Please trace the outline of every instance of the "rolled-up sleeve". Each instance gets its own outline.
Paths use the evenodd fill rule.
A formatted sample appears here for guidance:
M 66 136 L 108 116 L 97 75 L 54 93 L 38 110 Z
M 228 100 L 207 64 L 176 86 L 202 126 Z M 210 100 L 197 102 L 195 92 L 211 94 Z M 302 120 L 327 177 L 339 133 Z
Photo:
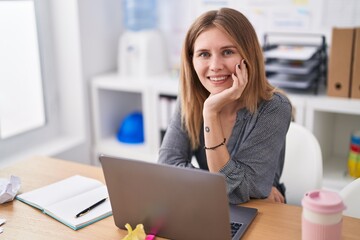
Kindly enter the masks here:
M 242 138 L 227 164 L 219 171 L 226 176 L 227 186 L 227 190 L 230 202 L 236 204 L 248 201 L 252 198 L 266 198 L 269 194 L 274 181 L 275 175 L 278 170 L 280 164 L 282 169 L 285 146 L 285 141 L 287 132 L 291 119 L 291 105 L 286 98 L 282 98 L 276 95 L 278 101 L 270 101 L 265 103 L 256 115 L 251 117 L 253 122 Z

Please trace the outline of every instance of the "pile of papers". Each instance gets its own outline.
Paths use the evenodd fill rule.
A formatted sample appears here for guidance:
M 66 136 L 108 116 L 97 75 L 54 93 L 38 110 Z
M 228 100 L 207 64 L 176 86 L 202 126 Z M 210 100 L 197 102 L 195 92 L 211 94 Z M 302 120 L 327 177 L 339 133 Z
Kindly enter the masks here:
M 276 87 L 288 89 L 308 89 L 316 83 L 318 82 L 321 73 L 320 66 L 322 60 L 318 53 L 319 53 L 320 48 L 317 46 L 282 45 L 275 46 L 264 52 L 264 56 L 266 60 L 265 65 L 267 77 L 270 83 Z

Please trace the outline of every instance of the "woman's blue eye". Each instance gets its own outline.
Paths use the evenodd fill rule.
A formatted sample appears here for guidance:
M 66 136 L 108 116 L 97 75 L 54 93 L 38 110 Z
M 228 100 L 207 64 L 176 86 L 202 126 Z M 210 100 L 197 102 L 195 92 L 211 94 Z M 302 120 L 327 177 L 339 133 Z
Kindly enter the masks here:
M 230 55 L 234 53 L 232 50 L 224 50 L 223 53 L 225 55 Z
M 209 57 L 210 55 L 210 54 L 206 52 L 203 52 L 199 54 L 199 57 Z

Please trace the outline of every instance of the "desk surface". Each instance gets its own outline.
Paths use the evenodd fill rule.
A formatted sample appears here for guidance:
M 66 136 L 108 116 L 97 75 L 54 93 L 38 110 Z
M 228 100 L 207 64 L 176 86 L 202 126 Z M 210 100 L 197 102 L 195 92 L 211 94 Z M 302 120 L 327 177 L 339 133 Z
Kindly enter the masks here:
M 118 229 L 114 224 L 112 216 L 102 220 L 82 229 L 75 231 L 60 223 L 36 209 L 18 201 L 16 199 L 12 202 L 0 205 L 0 218 L 6 218 L 8 222 L 3 226 L 4 231 L 0 236 L 3 239 L 13 240 L 18 239 L 32 239 L 43 240 L 48 239 L 57 240 L 63 239 L 70 240 L 74 239 L 101 240 L 105 239 L 110 240 L 118 240 L 125 236 L 127 232 L 123 230 Z M 46 157 L 36 157 L 13 165 L 0 170 L 0 178 L 9 178 L 10 175 L 15 175 L 20 177 L 22 182 L 21 192 L 25 192 L 60 180 L 73 175 L 78 174 L 98 179 L 105 183 L 104 178 L 101 168 L 72 162 L 54 159 Z M 276 240 L 287 239 L 301 239 L 301 208 L 297 206 L 271 203 L 259 200 L 254 200 L 242 205 L 258 208 L 258 214 L 253 223 L 244 235 L 243 239 L 272 239 Z M 343 224 L 343 240 L 352 239 L 359 239 L 360 233 L 360 219 L 348 217 L 344 217 Z

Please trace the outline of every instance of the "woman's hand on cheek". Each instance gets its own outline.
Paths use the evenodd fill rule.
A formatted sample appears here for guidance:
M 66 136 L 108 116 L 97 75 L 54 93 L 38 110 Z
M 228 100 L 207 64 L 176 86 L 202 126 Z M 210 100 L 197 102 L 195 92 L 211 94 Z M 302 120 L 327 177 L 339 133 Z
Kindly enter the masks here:
M 236 99 L 240 98 L 248 82 L 248 76 L 247 67 L 244 59 L 243 59 L 240 64 L 236 65 L 235 69 L 235 73 L 232 76 L 234 83 L 233 81 L 233 86 L 229 89 L 232 90 L 234 94 L 234 98 Z
M 248 82 L 248 78 L 247 69 L 244 58 L 239 65 L 238 63 L 235 67 L 235 71 L 232 75 L 233 83 L 231 87 L 221 92 L 210 96 L 221 96 L 228 100 L 227 102 L 231 102 L 236 100 L 240 98 Z
M 204 104 L 204 110 L 207 109 L 211 109 L 216 112 L 220 112 L 223 107 L 228 104 L 240 98 L 246 86 L 248 81 L 248 77 L 246 65 L 244 60 L 242 60 L 241 63 L 236 65 L 235 68 L 235 73 L 232 74 L 233 83 L 231 87 L 220 92 L 216 94 L 210 94 L 210 95 L 206 100 Z

